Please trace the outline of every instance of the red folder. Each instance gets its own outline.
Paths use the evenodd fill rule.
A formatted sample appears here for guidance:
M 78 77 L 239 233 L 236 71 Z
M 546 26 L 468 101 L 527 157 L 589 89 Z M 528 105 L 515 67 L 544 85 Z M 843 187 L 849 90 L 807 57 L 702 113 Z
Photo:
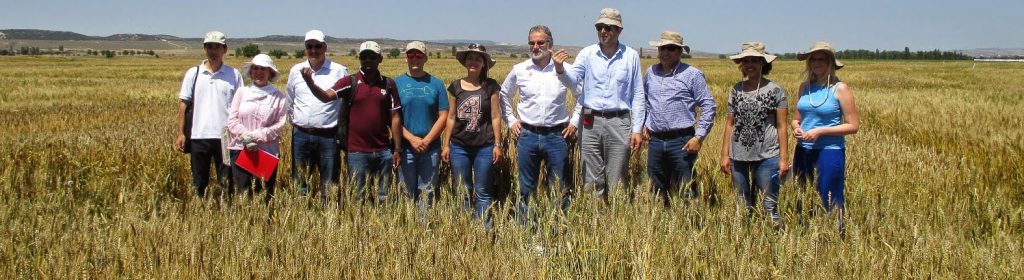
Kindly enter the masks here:
M 278 157 L 268 153 L 261 149 L 257 149 L 256 151 L 242 150 L 237 158 L 236 165 L 264 181 L 268 181 L 275 169 L 279 161 Z

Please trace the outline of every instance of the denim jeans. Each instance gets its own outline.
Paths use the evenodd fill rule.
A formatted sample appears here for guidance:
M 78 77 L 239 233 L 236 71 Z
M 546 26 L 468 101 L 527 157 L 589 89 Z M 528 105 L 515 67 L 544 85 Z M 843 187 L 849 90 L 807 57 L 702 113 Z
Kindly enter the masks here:
M 665 207 L 670 207 L 670 193 L 677 188 L 687 198 L 696 196 L 696 186 L 693 182 L 695 173 L 694 168 L 697 157 L 696 153 L 688 153 L 682 150 L 684 146 L 694 135 L 666 138 L 651 137 L 648 153 L 648 174 L 651 180 L 653 190 L 663 201 Z
M 404 160 L 400 174 L 407 193 L 413 201 L 417 203 L 418 207 L 423 211 L 433 205 L 435 194 L 435 189 L 438 184 L 438 171 L 440 155 L 440 145 L 427 150 L 421 154 L 416 154 L 412 149 L 406 148 L 403 154 Z
M 274 195 L 274 192 L 278 168 L 275 168 L 269 180 L 265 182 L 255 176 L 249 172 L 243 169 L 236 164 L 238 157 L 242 150 L 231 150 L 230 153 L 232 165 L 232 177 L 234 181 L 235 193 L 242 194 L 246 194 L 251 198 L 255 192 L 259 192 L 264 189 L 266 190 L 264 201 L 269 202 Z
M 519 223 L 525 225 L 530 218 L 529 203 L 529 197 L 535 195 L 538 184 L 542 160 L 547 168 L 544 185 L 551 186 L 553 182 L 557 182 L 560 196 L 555 202 L 564 212 L 569 207 L 572 190 L 565 180 L 567 176 L 568 144 L 559 131 L 543 132 L 536 132 L 523 127 L 517 140 L 517 156 L 519 180 L 519 198 L 517 204 L 517 215 Z
M 845 149 L 806 149 L 798 145 L 795 150 L 794 157 L 793 172 L 797 179 L 798 184 L 805 188 L 809 182 L 815 182 L 817 190 L 823 205 L 830 213 L 835 207 L 841 210 L 845 209 L 845 199 L 844 195 L 845 185 Z
M 333 134 L 329 135 L 325 133 L 320 135 L 308 134 L 293 127 L 291 147 L 292 151 L 292 177 L 293 185 L 298 185 L 300 194 L 304 194 L 308 193 L 307 179 L 311 178 L 310 171 L 315 169 L 319 171 L 320 178 L 319 191 L 324 203 L 327 201 L 329 184 L 338 181 L 337 177 L 339 168 L 340 157 L 337 144 Z
M 221 149 L 221 139 L 191 139 L 190 164 L 191 173 L 193 181 L 192 183 L 199 197 L 205 197 L 210 178 L 210 166 L 212 164 L 216 171 L 217 179 L 223 186 L 228 187 L 230 193 L 230 169 L 227 165 L 223 164 L 223 155 Z
M 384 151 L 372 152 L 353 152 L 347 153 L 348 174 L 353 183 L 356 188 L 356 193 L 359 199 L 370 199 L 365 191 L 366 186 L 372 184 L 376 179 L 377 191 L 376 199 L 378 203 L 384 202 L 387 197 L 387 192 L 393 178 L 392 171 L 392 151 L 389 149 Z
M 481 147 L 462 147 L 455 144 L 450 144 L 450 161 L 452 166 L 452 170 L 458 186 L 467 188 L 467 196 L 464 197 L 464 204 L 467 209 L 472 209 L 474 212 L 473 218 L 479 218 L 483 217 L 494 198 L 492 183 L 493 162 L 493 145 Z
M 748 211 L 752 211 L 756 204 L 756 198 L 759 192 L 763 197 L 763 207 L 765 214 L 770 216 L 774 220 L 780 220 L 780 215 L 777 207 L 779 187 L 779 156 L 759 161 L 732 161 L 732 178 L 734 187 L 737 189 L 738 202 L 742 204 Z M 757 190 L 752 189 L 752 186 L 756 186 Z

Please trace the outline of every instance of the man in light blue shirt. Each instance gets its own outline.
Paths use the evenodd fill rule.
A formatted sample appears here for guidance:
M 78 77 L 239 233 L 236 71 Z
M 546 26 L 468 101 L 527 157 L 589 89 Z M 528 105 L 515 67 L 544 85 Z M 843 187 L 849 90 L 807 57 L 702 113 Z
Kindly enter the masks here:
M 569 67 L 562 66 L 568 55 L 565 50 L 560 50 L 553 55 L 556 70 L 562 83 L 569 88 L 580 89 L 575 95 L 579 104 L 583 107 L 581 121 L 581 155 L 586 185 L 594 187 L 598 195 L 606 199 L 610 187 L 628 182 L 628 163 L 631 151 L 638 149 L 642 141 L 641 132 L 645 108 L 644 104 L 645 94 L 642 86 L 641 65 L 638 53 L 633 49 L 620 43 L 618 39 L 623 29 L 621 16 L 618 10 L 605 7 L 595 25 L 600 43 L 583 48 L 577 56 L 575 63 Z

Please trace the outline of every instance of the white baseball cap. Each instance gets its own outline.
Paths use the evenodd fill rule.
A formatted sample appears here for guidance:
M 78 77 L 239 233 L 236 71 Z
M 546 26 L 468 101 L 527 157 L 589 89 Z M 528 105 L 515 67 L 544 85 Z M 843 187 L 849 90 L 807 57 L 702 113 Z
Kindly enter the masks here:
M 408 43 L 406 47 L 406 53 L 407 53 L 412 50 L 417 50 L 425 54 L 427 53 L 425 44 L 423 42 L 419 41 L 413 41 L 409 43 Z
M 360 46 L 360 53 L 361 53 L 368 50 L 373 52 L 379 55 L 381 54 L 381 49 L 378 43 L 377 43 L 373 41 L 364 41 Z
M 309 30 L 305 35 L 305 37 L 304 41 L 315 40 L 319 42 L 324 43 L 326 38 L 325 34 L 321 31 L 317 30 Z
M 204 35 L 204 39 L 203 44 L 210 43 L 217 43 L 222 45 L 226 45 L 226 38 L 224 34 L 222 32 L 218 31 L 210 31 Z

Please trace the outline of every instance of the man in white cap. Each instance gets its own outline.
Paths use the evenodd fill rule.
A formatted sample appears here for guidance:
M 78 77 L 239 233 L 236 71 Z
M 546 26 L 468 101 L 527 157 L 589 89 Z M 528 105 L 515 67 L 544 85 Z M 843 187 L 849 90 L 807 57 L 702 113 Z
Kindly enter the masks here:
M 530 59 L 514 65 L 501 87 L 500 98 L 503 115 L 511 133 L 517 137 L 517 155 L 520 189 L 517 211 L 518 221 L 525 225 L 529 219 L 529 198 L 534 195 L 538 186 L 542 161 L 547 168 L 546 185 L 556 183 L 561 194 L 555 203 L 564 211 L 569 207 L 572 190 L 566 181 L 568 177 L 568 141 L 574 137 L 579 114 L 574 114 L 571 122 L 567 102 L 567 89 L 559 80 L 556 74 L 552 54 L 553 37 L 549 28 L 542 25 L 531 27 L 528 34 L 528 42 L 531 52 Z M 517 107 L 512 106 L 516 92 L 520 93 Z
M 304 68 L 301 73 L 310 91 L 321 101 L 328 102 L 342 98 L 348 99 L 348 110 L 342 110 L 341 114 L 348 114 L 350 120 L 359 120 L 350 122 L 347 127 L 347 136 L 341 141 L 346 141 L 348 170 L 349 178 L 354 180 L 357 195 L 361 198 L 368 198 L 364 192 L 365 186 L 372 180 L 377 179 L 377 202 L 384 202 L 392 177 L 392 172 L 398 168 L 401 161 L 401 103 L 393 79 L 381 75 L 378 67 L 383 59 L 380 46 L 376 42 L 366 41 L 361 44 L 359 54 L 360 68 L 358 73 L 338 80 L 326 91 L 312 80 L 312 69 Z
M 425 67 L 429 57 L 426 45 L 420 41 L 412 41 L 406 45 L 406 59 L 408 71 L 395 79 L 402 105 L 403 144 L 404 150 L 402 154 L 404 161 L 401 170 L 401 176 L 408 194 L 418 205 L 423 210 L 433 205 L 435 189 L 438 184 L 438 168 L 440 160 L 441 135 L 446 125 L 449 105 L 446 87 L 441 79 L 426 72 Z
M 582 49 L 571 67 L 563 67 L 563 63 L 569 56 L 563 48 L 553 55 L 555 68 L 561 81 L 568 87 L 580 90 L 576 94 L 577 102 L 582 105 L 581 154 L 586 186 L 595 188 L 598 195 L 607 200 L 607 193 L 612 186 L 628 183 L 628 166 L 631 150 L 636 151 L 642 143 L 641 131 L 645 112 L 640 56 L 635 50 L 619 42 L 619 36 L 623 30 L 622 19 L 618 10 L 610 8 L 601 9 L 600 17 L 595 24 L 599 42 Z
M 178 133 L 175 142 L 175 149 L 190 154 L 190 167 L 194 186 L 198 195 L 204 198 L 210 177 L 210 165 L 213 164 L 217 172 L 218 181 L 226 186 L 230 185 L 229 167 L 224 162 L 221 138 L 227 121 L 232 99 L 237 89 L 243 85 L 241 72 L 223 63 L 223 56 L 227 51 L 226 36 L 218 31 L 212 31 L 205 34 L 203 43 L 206 59 L 199 65 L 191 68 L 185 73 L 179 93 Z
M 340 103 L 337 99 L 322 101 L 310 91 L 301 73 L 301 69 L 311 69 L 311 80 L 320 87 L 327 88 L 343 77 L 348 75 L 347 67 L 326 58 L 328 47 L 324 33 L 318 30 L 310 30 L 305 36 L 306 61 L 294 65 L 289 71 L 286 89 L 290 106 L 288 110 L 292 126 L 292 180 L 294 185 L 298 185 L 300 194 L 307 194 L 311 170 L 319 171 L 319 190 L 322 202 L 326 203 L 329 184 L 338 181 L 340 162 L 339 148 L 335 140 L 339 117 Z

